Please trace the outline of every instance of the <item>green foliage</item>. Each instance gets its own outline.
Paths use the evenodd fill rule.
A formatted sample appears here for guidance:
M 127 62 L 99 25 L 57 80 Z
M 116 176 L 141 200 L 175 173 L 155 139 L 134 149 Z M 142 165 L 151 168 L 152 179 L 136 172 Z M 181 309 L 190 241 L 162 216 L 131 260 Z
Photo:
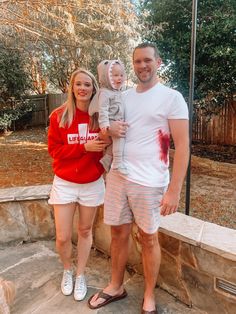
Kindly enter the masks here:
M 7 49 L 0 47 L 0 130 L 6 130 L 12 127 L 12 121 L 17 121 L 31 112 L 33 107 L 25 100 L 23 98 L 30 85 L 23 58 L 18 51 Z
M 31 120 L 32 112 L 35 107 L 34 105 L 27 100 L 22 99 L 20 100 L 10 99 L 5 105 L 5 106 L 2 105 L 0 109 L 0 130 L 5 131 L 12 128 L 13 126 L 15 129 L 16 124 L 21 127 L 24 127 L 24 123 L 25 124 Z
M 25 70 L 25 65 L 23 59 L 18 51 L 10 50 L 12 49 L 6 49 L 0 46 L 0 103 L 4 103 L 12 97 L 19 99 L 26 91 L 29 87 L 29 82 L 28 75 Z
M 209 114 L 213 112 L 223 104 L 225 100 L 232 99 L 232 96 L 235 91 L 236 75 L 236 40 L 235 36 L 236 22 L 235 12 L 236 6 L 235 0 L 200 0 L 198 3 L 197 26 L 196 62 L 195 73 L 195 94 L 196 104 L 203 106 L 207 110 Z M 163 0 L 159 1 L 153 0 L 147 0 L 141 2 L 141 8 L 142 16 L 145 16 L 146 29 L 143 34 L 143 38 L 156 43 L 160 50 L 163 61 L 167 66 L 163 73 L 167 80 L 169 80 L 172 86 L 178 88 L 187 98 L 189 87 L 190 55 L 191 41 L 192 7 L 192 1 L 184 0 Z

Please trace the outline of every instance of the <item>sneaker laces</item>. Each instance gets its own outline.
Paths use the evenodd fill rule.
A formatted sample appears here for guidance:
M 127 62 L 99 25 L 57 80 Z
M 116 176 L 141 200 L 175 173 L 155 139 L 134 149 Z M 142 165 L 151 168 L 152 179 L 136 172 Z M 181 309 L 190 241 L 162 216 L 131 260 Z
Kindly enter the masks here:
M 63 281 L 63 285 L 66 287 L 71 285 L 72 278 L 71 275 L 71 271 L 69 270 L 65 270 L 63 276 L 64 276 Z
M 80 275 L 76 277 L 75 288 L 76 291 L 80 293 L 83 293 L 86 288 L 86 283 L 84 275 Z

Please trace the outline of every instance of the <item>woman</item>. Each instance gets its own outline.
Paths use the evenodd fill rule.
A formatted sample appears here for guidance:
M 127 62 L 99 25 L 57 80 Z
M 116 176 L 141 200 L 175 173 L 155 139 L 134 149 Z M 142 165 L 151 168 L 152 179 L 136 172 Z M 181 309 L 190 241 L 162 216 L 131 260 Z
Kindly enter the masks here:
M 91 73 L 83 69 L 79 69 L 72 74 L 68 92 L 68 98 L 65 104 L 56 109 L 50 116 L 50 125 L 48 133 L 48 150 L 53 160 L 53 168 L 55 175 L 49 201 L 54 207 L 56 230 L 56 244 L 64 269 L 61 285 L 61 290 L 64 295 L 70 295 L 74 291 L 74 298 L 78 301 L 84 299 L 87 292 L 87 288 L 84 273 L 85 268 L 89 255 L 92 243 L 92 228 L 97 206 L 103 203 L 104 197 L 104 183 L 102 175 L 104 170 L 99 160 L 102 156 L 102 152 L 107 145 L 104 141 L 98 138 L 99 133 L 97 116 L 95 115 L 89 118 L 88 109 L 91 101 L 98 88 L 97 82 Z M 77 204 L 79 204 L 78 245 L 78 258 L 75 285 L 73 288 L 73 274 L 71 266 L 71 258 L 72 246 L 71 239 L 72 235 L 73 219 Z

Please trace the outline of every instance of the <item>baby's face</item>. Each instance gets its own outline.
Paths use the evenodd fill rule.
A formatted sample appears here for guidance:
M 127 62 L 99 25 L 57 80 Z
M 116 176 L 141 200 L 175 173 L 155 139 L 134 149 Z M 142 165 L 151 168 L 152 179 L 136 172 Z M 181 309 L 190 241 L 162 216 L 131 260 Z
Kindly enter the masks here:
M 115 64 L 112 68 L 112 74 L 111 72 L 112 80 L 112 84 L 115 89 L 120 89 L 124 82 L 124 72 L 122 68 L 119 64 Z

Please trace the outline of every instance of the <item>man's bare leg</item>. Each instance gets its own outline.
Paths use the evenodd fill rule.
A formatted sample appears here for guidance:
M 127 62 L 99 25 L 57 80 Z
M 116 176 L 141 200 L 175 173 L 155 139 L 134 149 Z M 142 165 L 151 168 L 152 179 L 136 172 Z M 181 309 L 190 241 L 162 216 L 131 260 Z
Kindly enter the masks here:
M 154 234 L 148 234 L 139 229 L 139 239 L 142 246 L 142 258 L 144 274 L 145 282 L 144 301 L 143 305 L 143 309 L 147 311 L 151 311 L 155 309 L 155 299 L 154 290 L 156 285 L 157 279 L 159 272 L 161 257 L 161 252 L 159 243 L 158 238 L 158 231 Z
M 125 269 L 128 257 L 129 245 L 129 238 L 132 226 L 132 224 L 126 224 L 119 226 L 111 226 L 111 238 L 112 236 L 111 245 L 111 252 L 112 268 L 111 281 L 107 287 L 102 291 L 112 296 L 116 295 L 120 295 L 124 292 L 123 284 Z M 91 299 L 90 304 L 93 306 L 97 306 L 105 300 L 102 298 L 97 298 L 98 294 L 95 294 L 93 298 Z

